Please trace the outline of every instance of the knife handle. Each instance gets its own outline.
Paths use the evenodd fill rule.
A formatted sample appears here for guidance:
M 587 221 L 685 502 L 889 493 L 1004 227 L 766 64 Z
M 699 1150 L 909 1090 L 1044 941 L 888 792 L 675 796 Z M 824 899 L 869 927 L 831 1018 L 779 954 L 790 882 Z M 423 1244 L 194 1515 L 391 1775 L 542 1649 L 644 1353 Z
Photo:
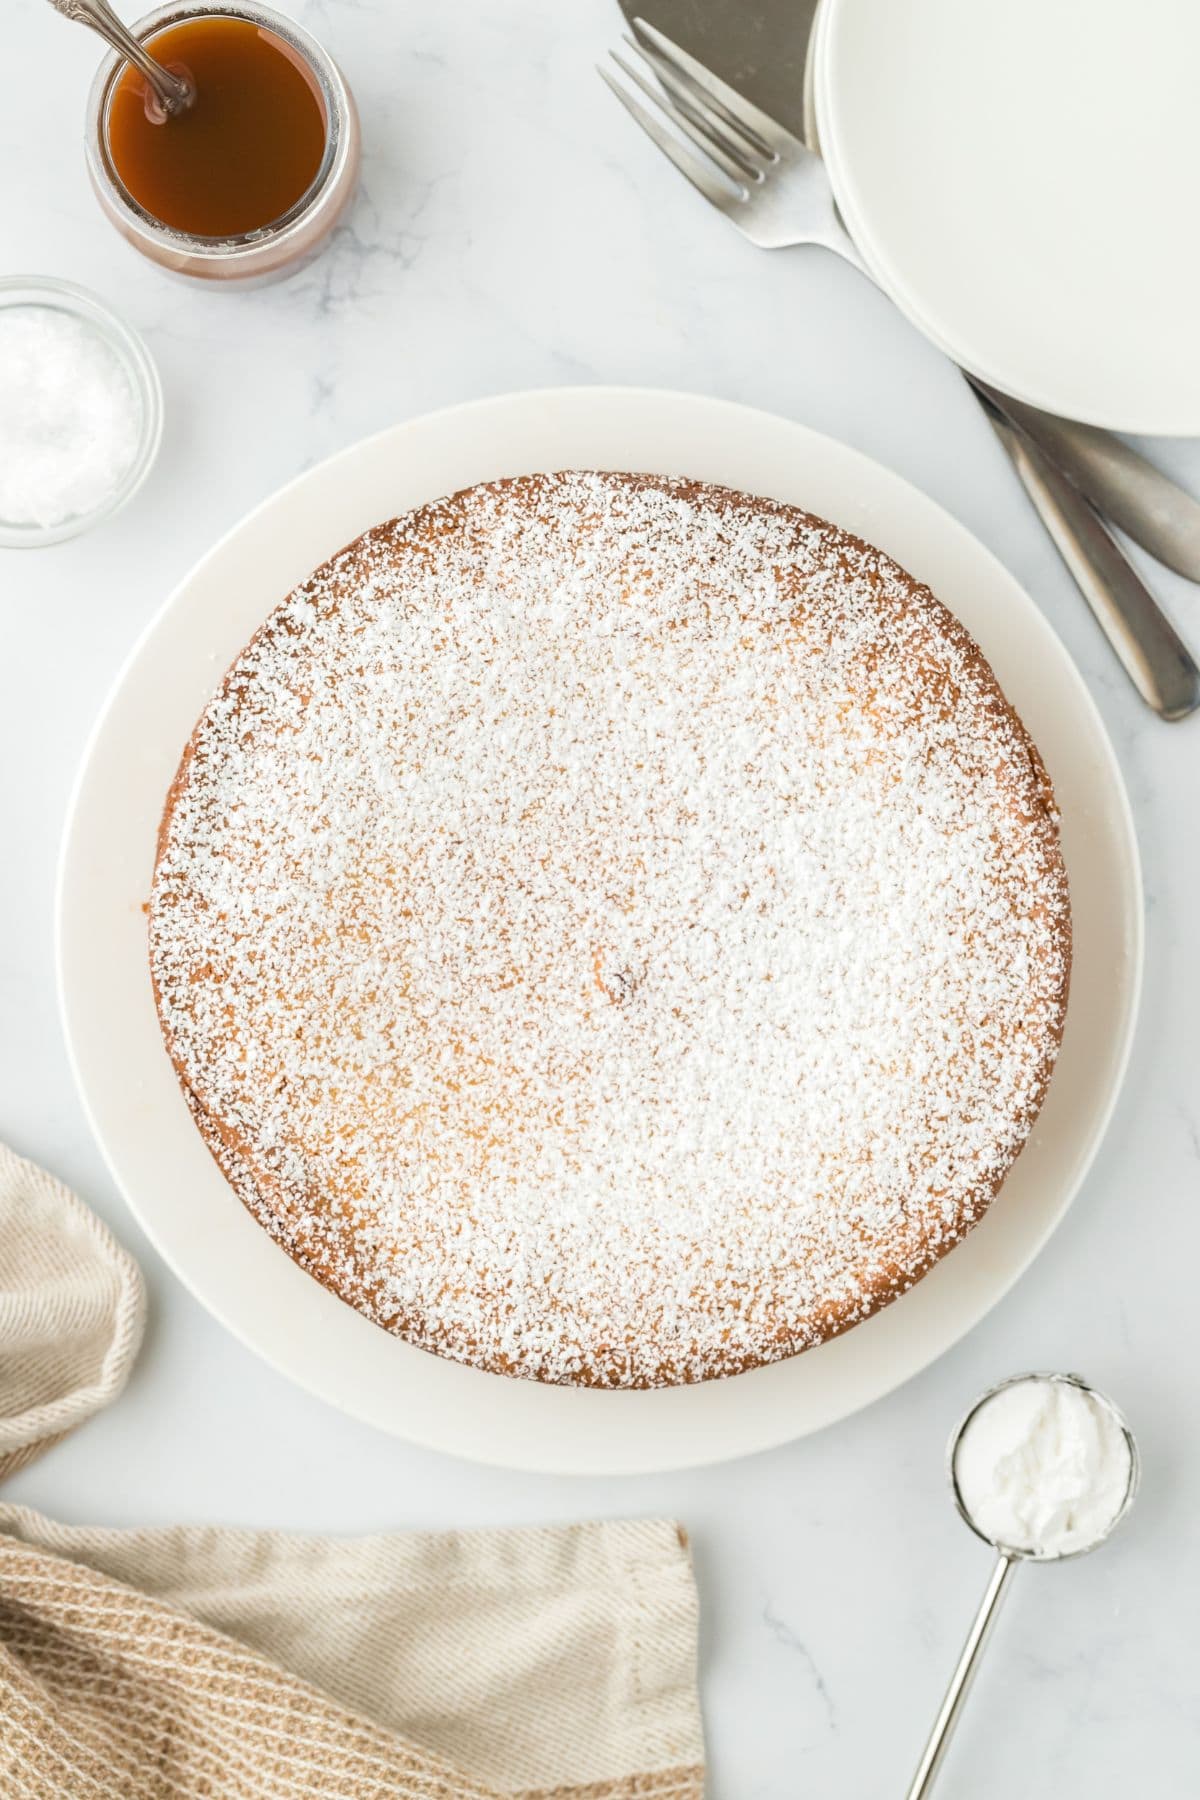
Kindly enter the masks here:
M 1142 698 L 1165 720 L 1180 720 L 1200 707 L 1200 669 L 1141 577 L 1092 507 L 1028 438 L 989 406 L 989 417 L 1027 493 L 1110 644 Z
M 1013 423 L 1056 465 L 1088 501 L 1104 516 L 1165 565 L 1193 581 L 1200 581 L 1200 502 L 1130 446 L 1109 432 L 1058 417 L 1001 393 L 968 374 L 970 384 Z

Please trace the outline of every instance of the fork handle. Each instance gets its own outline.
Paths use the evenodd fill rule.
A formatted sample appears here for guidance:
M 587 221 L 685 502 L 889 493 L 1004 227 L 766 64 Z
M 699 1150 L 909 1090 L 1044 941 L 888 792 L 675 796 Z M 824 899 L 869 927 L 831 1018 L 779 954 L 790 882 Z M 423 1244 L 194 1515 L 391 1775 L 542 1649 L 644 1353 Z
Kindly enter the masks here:
M 1165 720 L 1178 721 L 1200 708 L 1200 668 L 1147 586 L 1093 508 L 1030 440 L 985 403 L 985 410 L 1037 512 L 1123 667 L 1144 701 Z
M 833 216 L 819 239 L 811 240 L 830 250 L 851 266 L 866 276 L 880 292 L 885 292 L 875 275 L 868 267 L 844 223 L 836 205 L 832 210 Z

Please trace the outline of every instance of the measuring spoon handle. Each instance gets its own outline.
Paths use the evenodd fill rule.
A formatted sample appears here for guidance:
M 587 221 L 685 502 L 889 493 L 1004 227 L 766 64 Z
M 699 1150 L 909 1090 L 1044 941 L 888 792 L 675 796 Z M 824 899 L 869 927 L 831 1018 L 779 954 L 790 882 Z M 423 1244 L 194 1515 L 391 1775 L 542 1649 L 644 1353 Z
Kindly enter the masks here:
M 1017 1561 L 1013 1556 L 1000 1552 L 981 1604 L 974 1620 L 914 1777 L 906 1792 L 906 1800 L 923 1800 L 931 1793 L 936 1776 L 949 1743 Z

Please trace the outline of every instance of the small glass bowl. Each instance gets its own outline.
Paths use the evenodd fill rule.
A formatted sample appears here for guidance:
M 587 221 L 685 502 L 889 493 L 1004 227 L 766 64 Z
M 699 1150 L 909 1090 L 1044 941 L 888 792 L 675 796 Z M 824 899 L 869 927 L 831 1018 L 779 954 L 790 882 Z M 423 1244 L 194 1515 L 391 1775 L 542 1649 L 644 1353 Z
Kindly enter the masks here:
M 9 522 L 0 517 L 0 547 L 40 547 L 71 539 L 120 511 L 143 485 L 158 454 L 163 428 L 163 396 L 157 368 L 140 337 L 92 293 L 72 283 L 49 277 L 12 276 L 0 279 L 0 308 L 41 308 L 63 312 L 80 321 L 108 345 L 127 374 L 139 413 L 139 448 L 119 485 L 100 507 L 47 526 Z
M 361 160 L 361 135 L 354 99 L 337 65 L 316 40 L 292 20 L 253 0 L 197 0 L 161 6 L 129 28 L 145 44 L 173 25 L 202 18 L 231 18 L 255 24 L 279 40 L 305 67 L 314 82 L 325 120 L 326 143 L 321 165 L 309 189 L 284 216 L 255 231 L 228 237 L 207 237 L 174 230 L 145 210 L 125 187 L 112 162 L 108 144 L 108 116 L 116 81 L 127 65 L 116 53 L 107 57 L 96 74 L 89 98 L 85 142 L 88 172 L 103 211 L 122 236 L 151 261 L 174 273 L 216 283 L 257 284 L 291 274 L 319 251 L 345 213 L 356 191 Z

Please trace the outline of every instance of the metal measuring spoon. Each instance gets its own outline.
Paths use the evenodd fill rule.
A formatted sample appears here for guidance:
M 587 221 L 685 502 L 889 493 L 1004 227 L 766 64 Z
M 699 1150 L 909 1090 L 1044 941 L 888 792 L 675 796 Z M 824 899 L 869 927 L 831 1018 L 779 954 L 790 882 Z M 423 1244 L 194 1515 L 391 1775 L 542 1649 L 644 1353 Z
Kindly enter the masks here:
M 1020 1561 L 1057 1562 L 1085 1554 L 1105 1541 L 1132 1506 L 1140 1478 L 1140 1458 L 1133 1435 L 1117 1407 L 1107 1397 L 1074 1374 L 1034 1373 L 1013 1377 L 990 1388 L 972 1405 L 951 1436 L 947 1454 L 947 1471 L 955 1504 L 962 1518 L 976 1534 L 998 1552 L 998 1559 L 905 1800 L 925 1800 L 931 1791 L 1012 1574 Z M 1001 1544 L 983 1530 L 971 1514 L 960 1490 L 957 1468 L 958 1454 L 966 1431 L 979 1412 L 1002 1391 L 1029 1382 L 1055 1382 L 1070 1385 L 1086 1394 L 1111 1418 L 1123 1436 L 1129 1457 L 1129 1474 L 1125 1494 L 1112 1515 L 1092 1538 L 1066 1549 L 1048 1552 Z
M 50 4 L 66 18 L 86 25 L 97 32 L 114 50 L 137 68 L 146 80 L 165 120 L 178 115 L 191 106 L 195 98 L 194 86 L 186 77 L 173 73 L 155 60 L 128 30 L 105 0 L 50 0 Z

